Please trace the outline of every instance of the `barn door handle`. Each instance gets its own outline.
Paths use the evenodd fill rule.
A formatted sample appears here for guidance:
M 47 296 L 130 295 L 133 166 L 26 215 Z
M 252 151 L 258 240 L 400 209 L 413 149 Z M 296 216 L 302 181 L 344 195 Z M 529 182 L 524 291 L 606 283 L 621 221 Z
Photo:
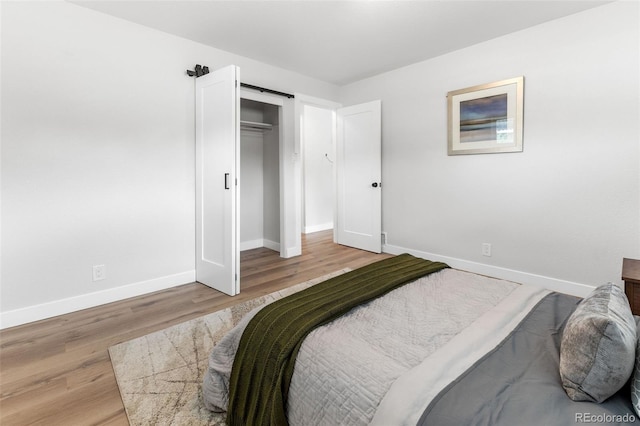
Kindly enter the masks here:
M 230 174 L 229 173 L 225 173 L 224 178 L 224 182 L 225 188 L 226 190 L 230 189 L 229 186 L 229 178 Z

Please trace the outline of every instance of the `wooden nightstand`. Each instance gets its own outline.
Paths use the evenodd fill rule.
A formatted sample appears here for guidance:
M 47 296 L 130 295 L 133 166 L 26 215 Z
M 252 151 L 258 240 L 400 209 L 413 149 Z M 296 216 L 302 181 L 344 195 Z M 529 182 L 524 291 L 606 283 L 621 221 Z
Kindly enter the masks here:
M 622 277 L 625 283 L 625 291 L 631 307 L 632 313 L 635 315 L 640 315 L 640 260 L 623 258 Z

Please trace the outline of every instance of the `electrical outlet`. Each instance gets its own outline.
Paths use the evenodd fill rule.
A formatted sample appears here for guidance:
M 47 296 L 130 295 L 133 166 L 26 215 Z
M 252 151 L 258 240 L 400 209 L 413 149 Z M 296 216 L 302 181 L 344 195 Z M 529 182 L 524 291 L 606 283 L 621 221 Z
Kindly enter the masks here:
M 485 256 L 490 257 L 491 255 L 491 244 L 489 243 L 482 243 L 482 255 Z
M 385 245 L 387 242 L 387 232 L 382 232 L 381 237 L 381 241 L 382 245 Z
M 106 278 L 106 266 L 104 265 L 94 265 L 93 268 L 93 282 L 103 280 L 107 279 Z

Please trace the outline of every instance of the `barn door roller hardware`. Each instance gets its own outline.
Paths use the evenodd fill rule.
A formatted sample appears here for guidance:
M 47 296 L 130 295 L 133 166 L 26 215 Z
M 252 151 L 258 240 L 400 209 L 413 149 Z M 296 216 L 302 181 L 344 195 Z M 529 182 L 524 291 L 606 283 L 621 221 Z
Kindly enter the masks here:
M 195 70 L 187 70 L 187 75 L 191 77 L 195 76 L 196 78 L 209 73 L 209 69 L 208 66 L 202 66 L 198 64 L 195 66 Z

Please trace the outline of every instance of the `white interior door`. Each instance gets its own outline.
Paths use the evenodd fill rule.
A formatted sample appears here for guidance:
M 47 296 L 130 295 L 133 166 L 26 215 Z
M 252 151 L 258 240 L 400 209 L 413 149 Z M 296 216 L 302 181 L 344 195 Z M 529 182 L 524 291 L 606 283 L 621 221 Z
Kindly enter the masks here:
M 239 69 L 235 66 L 227 66 L 196 79 L 196 281 L 233 296 L 239 293 L 239 253 L 238 232 L 239 192 L 237 182 L 239 171 L 240 148 L 239 109 L 239 91 L 237 85 L 239 78 Z
M 337 243 L 377 253 L 381 253 L 381 101 L 376 101 L 337 109 L 336 167 L 337 198 L 336 203 L 336 228 L 335 235 Z

